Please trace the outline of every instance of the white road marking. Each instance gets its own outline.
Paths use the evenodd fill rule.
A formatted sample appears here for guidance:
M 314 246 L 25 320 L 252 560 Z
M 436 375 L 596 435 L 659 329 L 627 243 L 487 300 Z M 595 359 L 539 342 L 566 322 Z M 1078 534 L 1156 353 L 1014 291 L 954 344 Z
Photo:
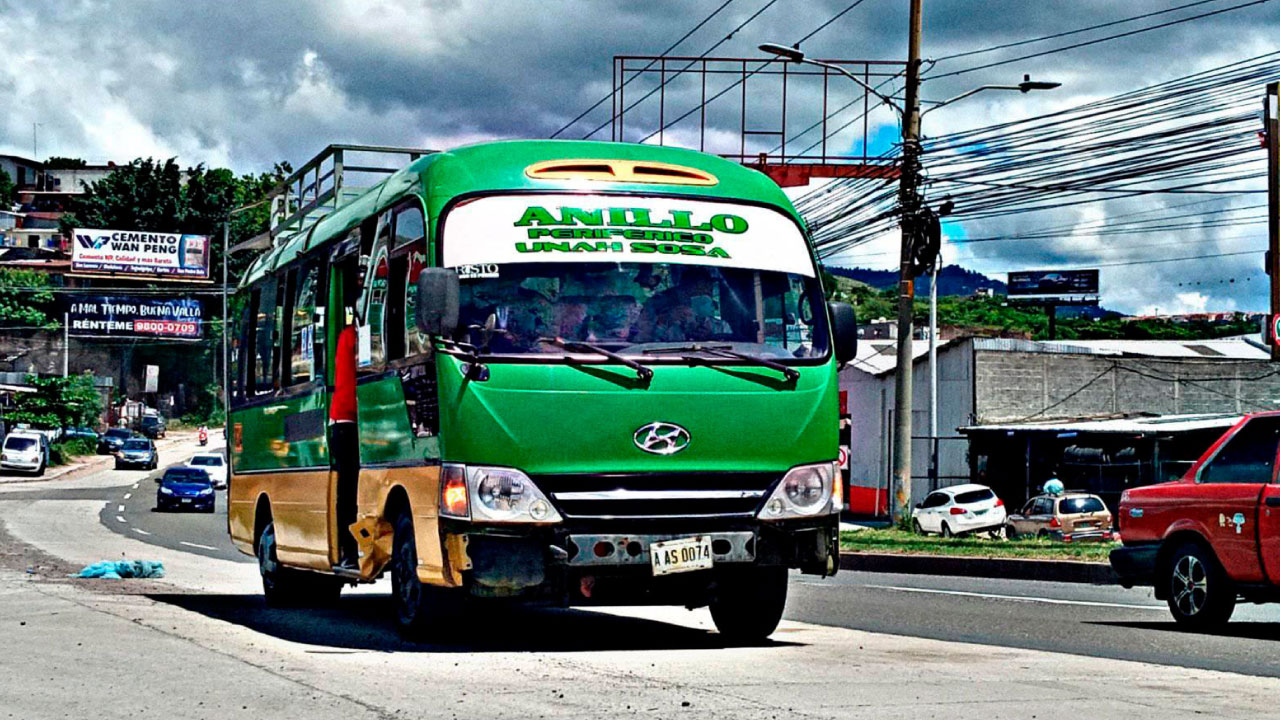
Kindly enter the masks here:
M 209 551 L 216 551 L 219 549 L 214 547 L 206 545 L 184 541 L 179 541 L 180 545 L 201 549 Z
M 139 481 L 139 483 L 135 483 L 132 487 L 133 489 L 137 489 L 139 487 L 140 483 Z
M 124 500 L 129 500 L 131 497 L 132 493 L 126 493 L 123 497 Z
M 1152 610 L 1167 610 L 1165 606 L 1070 600 L 1050 598 L 1042 598 L 961 591 L 895 586 L 873 585 L 869 584 L 863 587 L 903 592 L 950 595 L 955 596 L 968 597 L 1061 605 L 1074 605 L 1078 606 Z
M 117 514 L 116 519 L 117 521 L 123 523 L 127 522 L 127 520 L 121 516 Z
M 147 531 L 140 529 L 136 527 L 129 528 L 134 532 L 146 536 L 152 534 Z
M 119 504 L 118 507 L 117 512 L 122 513 L 124 512 L 125 508 L 124 504 Z

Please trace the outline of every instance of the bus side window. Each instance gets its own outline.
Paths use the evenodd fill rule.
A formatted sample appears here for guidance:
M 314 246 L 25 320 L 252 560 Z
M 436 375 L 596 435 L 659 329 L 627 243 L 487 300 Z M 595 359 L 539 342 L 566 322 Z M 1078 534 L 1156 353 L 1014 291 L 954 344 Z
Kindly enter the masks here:
M 254 291 L 253 358 L 252 386 L 254 394 L 262 394 L 271 392 L 275 389 L 274 384 L 275 376 L 274 349 L 278 342 L 273 336 L 277 327 L 276 280 L 272 278 L 264 282 L 260 289 Z
M 306 263 L 290 274 L 291 297 L 289 326 L 290 352 L 287 368 L 287 385 L 311 382 L 316 376 L 315 349 L 315 318 L 319 269 L 315 261 Z
M 232 399 L 237 402 L 245 400 L 246 372 L 251 356 L 248 350 L 251 346 L 248 337 L 250 321 L 256 309 L 257 292 L 253 292 L 241 311 L 236 313 L 231 337 L 232 345 L 231 355 L 232 365 L 231 371 Z
M 427 335 L 419 331 L 416 321 L 416 303 L 417 293 L 416 288 L 419 274 L 425 266 L 426 258 L 425 252 L 415 249 L 408 254 L 405 291 L 404 320 L 406 339 L 406 356 L 412 357 L 430 352 L 431 346 Z
M 386 213 L 379 219 L 377 233 L 367 256 L 368 261 L 359 305 L 362 310 L 364 331 L 368 337 L 368 354 L 361 347 L 358 365 L 360 369 L 377 370 L 384 368 L 387 357 L 385 336 L 389 271 L 388 244 L 390 237 L 390 214 Z M 361 338 L 362 346 L 365 339 Z
M 413 199 L 396 210 L 394 228 L 396 249 L 406 248 L 399 264 L 393 266 L 392 271 L 398 282 L 403 284 L 402 303 L 397 303 L 396 329 L 403 327 L 403 357 L 412 357 L 428 352 L 429 346 L 427 337 L 418 332 L 416 325 L 416 288 L 417 278 L 426 261 L 425 228 L 425 218 L 417 200 Z
M 405 357 L 405 334 L 399 330 L 404 327 L 403 314 L 405 310 L 405 297 L 408 255 L 404 253 L 400 253 L 390 261 L 388 279 L 388 293 L 385 300 L 385 331 L 386 355 L 388 360 L 397 360 Z
M 422 241 L 425 236 L 425 224 L 423 214 L 415 199 L 397 209 L 395 213 L 394 231 L 395 239 L 394 247 L 398 249 L 409 244 L 415 245 L 417 250 L 425 250 L 425 245 Z

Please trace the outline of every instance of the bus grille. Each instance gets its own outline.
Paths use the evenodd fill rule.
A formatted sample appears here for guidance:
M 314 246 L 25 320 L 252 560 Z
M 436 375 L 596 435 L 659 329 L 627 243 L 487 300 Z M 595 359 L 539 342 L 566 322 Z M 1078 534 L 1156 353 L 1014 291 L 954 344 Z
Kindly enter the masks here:
M 779 475 L 775 473 L 709 473 L 574 474 L 536 475 L 531 479 L 546 493 L 565 518 L 666 518 L 689 517 L 753 517 Z

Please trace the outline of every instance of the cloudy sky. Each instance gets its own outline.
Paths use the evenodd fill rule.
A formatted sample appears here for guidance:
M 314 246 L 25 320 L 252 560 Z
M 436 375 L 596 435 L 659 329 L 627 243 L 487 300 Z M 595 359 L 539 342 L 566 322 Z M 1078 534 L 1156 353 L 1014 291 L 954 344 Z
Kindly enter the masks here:
M 39 154 L 122 161 L 145 155 L 257 172 L 282 159 L 299 164 L 332 141 L 445 148 L 489 138 L 547 137 L 610 91 L 613 55 L 658 55 L 725 0 L 314 0 L 219 2 L 156 0 L 0 1 L 0 153 L 31 155 L 33 123 L 39 123 Z M 926 83 L 925 98 L 948 97 L 978 84 L 1017 82 L 1023 73 L 1065 84 L 1055 92 L 1028 95 L 988 93 L 929 116 L 925 132 L 935 134 L 1044 113 L 1278 49 L 1280 2 L 1269 2 L 1110 42 Z M 924 55 L 934 58 L 1185 5 L 1194 0 L 925 0 Z M 1104 267 L 1104 304 L 1129 312 L 1262 309 L 1267 301 L 1260 254 L 1189 263 Z M 733 0 L 671 54 L 698 56 L 768 4 L 767 8 L 716 49 L 714 56 L 757 57 L 759 42 L 794 43 L 851 4 L 849 0 Z M 947 259 L 995 275 L 1013 269 L 1117 263 L 1152 256 L 1149 237 L 1089 238 L 1086 234 L 1066 243 L 994 243 L 977 251 L 960 245 L 947 248 Z M 865 0 L 802 44 L 815 57 L 898 60 L 905 56 L 906 0 Z M 953 70 L 1245 3 L 1241 0 L 1208 0 L 1194 7 L 1088 34 L 938 63 L 938 70 Z M 1186 231 L 1186 255 L 1261 248 L 1266 232 L 1261 228 Z M 741 94 L 735 89 L 709 106 L 708 150 L 737 153 Z M 748 99 L 748 127 L 758 130 L 780 130 L 778 80 L 752 79 Z M 820 118 L 820 93 L 813 78 L 792 78 L 788 90 L 788 137 Z M 1009 219 L 1010 228 L 1097 221 L 1141 206 L 1108 204 L 1074 210 Z M 662 106 L 667 123 L 697 105 L 701 82 L 688 75 L 670 82 Z M 658 128 L 658 94 L 627 114 L 627 141 L 639 141 Z M 885 110 L 871 114 L 866 149 L 882 153 L 899 130 Z M 888 237 L 839 258 L 840 265 L 890 266 Z M 596 139 L 609 139 L 610 100 L 561 135 L 576 139 L 603 125 Z M 697 113 L 662 134 L 668 144 L 698 145 Z M 863 152 L 861 124 L 828 140 L 829 153 Z M 641 77 L 626 88 L 628 105 L 656 87 L 656 76 Z M 834 108 L 856 98 L 850 87 L 832 80 L 830 102 Z M 819 131 L 789 140 L 788 153 L 819 141 Z M 1257 203 L 1255 197 L 1222 198 L 1219 209 Z M 727 87 L 730 76 L 712 76 L 708 95 Z M 989 220 L 980 232 L 1000 232 Z

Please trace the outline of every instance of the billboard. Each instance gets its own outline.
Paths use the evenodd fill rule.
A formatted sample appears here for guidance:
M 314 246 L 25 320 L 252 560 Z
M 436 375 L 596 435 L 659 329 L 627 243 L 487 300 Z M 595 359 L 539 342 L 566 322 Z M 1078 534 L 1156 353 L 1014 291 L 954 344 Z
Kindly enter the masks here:
M 210 246 L 208 236 L 164 233 L 93 229 L 75 229 L 73 233 L 72 254 L 72 272 L 103 274 L 119 273 L 194 279 L 207 279 L 209 275 Z
M 1009 272 L 1007 280 L 1008 296 L 1011 301 L 1020 300 L 1030 301 L 1061 300 L 1068 302 L 1077 301 L 1096 301 L 1099 290 L 1099 271 L 1095 269 L 1081 270 L 1035 271 Z
M 203 307 L 200 300 L 192 298 L 133 297 L 129 296 L 78 296 L 68 302 L 68 335 L 79 337 L 161 338 L 199 340 L 203 334 Z

